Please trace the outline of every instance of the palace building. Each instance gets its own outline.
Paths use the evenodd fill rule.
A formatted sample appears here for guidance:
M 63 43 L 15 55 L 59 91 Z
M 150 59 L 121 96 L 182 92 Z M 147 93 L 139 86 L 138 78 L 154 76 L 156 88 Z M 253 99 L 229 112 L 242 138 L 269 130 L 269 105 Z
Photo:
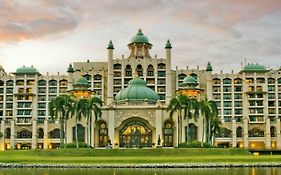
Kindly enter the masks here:
M 214 144 L 227 147 L 236 147 L 250 149 L 281 149 L 280 121 L 281 113 L 281 69 L 270 70 L 260 64 L 246 64 L 239 73 L 213 73 L 212 64 L 206 63 L 206 69 L 171 69 L 172 53 L 172 45 L 169 40 L 163 44 L 166 58 L 158 58 L 149 54 L 153 46 L 140 29 L 128 44 L 129 51 L 128 55 L 117 59 L 114 55 L 114 46 L 111 40 L 107 48 L 108 55 L 107 62 L 75 62 L 68 66 L 67 73 L 54 75 L 43 75 L 34 67 L 20 67 L 15 72 L 7 73 L 0 66 L 0 131 L 2 135 L 0 139 L 0 149 L 49 149 L 58 147 L 60 142 L 60 123 L 49 116 L 48 103 L 59 95 L 71 92 L 77 86 L 87 86 L 88 90 L 101 98 L 103 102 L 102 111 L 102 116 L 99 120 L 91 122 L 92 130 L 87 130 L 87 124 L 85 119 L 80 120 L 78 126 L 79 141 L 87 143 L 94 147 L 106 147 L 110 142 L 113 148 L 142 147 L 177 147 L 179 141 L 178 136 L 178 120 L 177 115 L 171 118 L 167 109 L 168 104 L 177 91 L 183 90 L 188 96 L 199 99 L 205 96 L 216 102 L 223 129 L 214 137 Z M 189 139 L 202 141 L 203 133 L 203 117 L 199 117 L 198 121 L 190 120 L 187 127 L 187 121 L 183 120 L 182 131 L 185 131 L 189 127 Z M 67 122 L 67 142 L 71 143 L 75 141 L 74 133 L 75 123 L 71 117 Z M 183 132 L 180 142 L 185 142 L 187 137 Z

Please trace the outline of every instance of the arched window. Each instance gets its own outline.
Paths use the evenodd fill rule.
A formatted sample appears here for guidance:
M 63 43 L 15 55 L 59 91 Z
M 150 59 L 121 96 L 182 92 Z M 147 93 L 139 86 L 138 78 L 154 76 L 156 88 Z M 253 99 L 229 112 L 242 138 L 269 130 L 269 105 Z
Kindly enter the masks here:
M 154 70 L 153 65 L 149 64 L 151 65 L 148 65 L 147 72 L 147 76 L 154 76 Z
M 77 124 L 77 128 L 78 142 L 85 142 L 85 126 L 84 128 L 81 124 Z M 75 140 L 76 136 L 75 127 L 73 127 L 73 142 L 77 141 Z
M 103 147 L 108 146 L 108 130 L 107 126 L 105 122 L 101 122 L 99 126 L 99 147 Z
M 43 139 L 44 137 L 44 130 L 41 128 L 39 128 L 38 131 L 38 137 L 39 139 Z
M 137 70 L 137 74 L 139 77 L 143 76 L 143 69 L 141 64 L 139 64 L 138 66 L 137 64 L 136 72 Z
M 60 129 L 56 128 L 52 130 L 49 132 L 49 138 L 54 139 L 60 138 Z
M 234 84 L 242 84 L 242 82 L 243 82 L 241 78 L 235 78 L 234 80 Z
M 166 65 L 163 63 L 159 63 L 157 67 L 159 69 L 166 69 Z
M 216 137 L 223 138 L 227 138 L 231 137 L 232 133 L 232 131 L 230 129 L 226 128 L 222 127 L 224 128 L 219 129 L 221 130 L 216 134 Z
M 102 76 L 100 74 L 96 74 L 95 76 L 94 74 L 94 80 L 102 80 Z
M 183 73 L 182 73 L 178 75 L 178 80 L 183 80 L 187 75 Z
M 0 80 L 0 86 L 4 86 L 4 81 Z
M 236 137 L 240 138 L 241 136 L 242 138 L 243 132 L 242 127 L 238 127 L 236 130 Z
M 23 84 L 24 86 L 24 80 L 16 80 L 16 85 L 22 86 Z
M 271 137 L 276 137 L 276 129 L 273 125 L 271 128 L 270 126 L 270 131 Z
M 257 128 L 252 128 L 254 129 L 249 130 L 249 137 L 264 137 L 264 131 L 261 130 Z
M 221 84 L 221 82 L 219 78 L 214 78 L 213 80 L 213 84 Z
M 44 80 L 39 80 L 38 82 L 38 86 L 46 86 L 46 81 Z
M 165 121 L 164 128 L 164 146 L 167 147 L 173 147 L 173 127 L 172 122 L 168 121 L 166 123 Z
M 132 76 L 132 69 L 130 65 L 126 65 L 125 72 L 125 76 L 128 77 Z
M 7 82 L 6 80 L 6 85 L 9 86 L 13 86 L 13 80 L 8 80 Z
M 86 74 L 82 76 L 87 79 L 89 81 L 91 81 L 91 76 L 92 75 Z
M 17 132 L 17 138 L 32 138 L 32 132 L 29 131 L 25 129 L 19 132 Z
M 53 79 L 49 81 L 49 86 L 57 86 L 57 81 Z
M 223 80 L 223 84 L 231 84 L 231 79 L 229 78 L 224 78 Z
M 9 128 L 8 127 L 5 131 L 5 135 L 4 133 L 5 137 L 4 135 L 5 139 L 10 139 L 11 135 L 11 129 Z
M 122 69 L 122 65 L 118 63 L 116 63 L 116 65 L 115 63 L 113 67 L 114 69 L 115 70 L 121 70 Z
M 68 85 L 68 81 L 65 79 L 63 79 L 59 81 L 59 85 L 62 86 L 67 86 Z
M 191 73 L 190 76 L 191 76 L 197 80 L 197 76 L 198 78 L 197 74 L 193 73 Z
M 275 84 L 275 79 L 273 78 L 268 78 L 268 84 Z
M 265 78 L 261 77 L 258 77 L 256 80 L 257 83 L 265 83 Z
M 281 78 L 280 78 L 277 80 L 279 85 L 280 83 L 281 85 Z

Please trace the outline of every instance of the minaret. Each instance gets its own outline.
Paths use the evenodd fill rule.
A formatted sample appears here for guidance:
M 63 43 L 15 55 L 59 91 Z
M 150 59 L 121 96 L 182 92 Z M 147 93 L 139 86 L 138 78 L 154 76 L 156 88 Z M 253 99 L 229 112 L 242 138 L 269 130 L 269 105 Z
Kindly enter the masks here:
M 113 100 L 113 53 L 114 47 L 112 41 L 110 40 L 107 48 L 108 52 L 108 75 L 107 92 L 107 105 L 111 104 Z
M 206 86 L 207 89 L 206 94 L 209 100 L 213 100 L 212 95 L 213 90 L 212 89 L 212 73 L 213 69 L 211 64 L 209 61 L 206 67 L 206 71 L 205 69 L 206 73 L 206 76 L 207 74 L 206 83 L 207 83 Z
M 73 76 L 74 70 L 72 65 L 70 62 L 68 69 L 67 70 L 68 75 L 69 73 L 68 78 L 68 90 L 71 90 L 73 87 L 74 81 L 74 77 Z
M 165 45 L 166 53 L 166 74 L 167 72 L 166 77 L 166 104 L 170 104 L 169 103 L 172 97 L 172 80 L 171 63 L 171 51 L 172 47 L 170 41 L 171 40 L 167 40 L 166 47 Z

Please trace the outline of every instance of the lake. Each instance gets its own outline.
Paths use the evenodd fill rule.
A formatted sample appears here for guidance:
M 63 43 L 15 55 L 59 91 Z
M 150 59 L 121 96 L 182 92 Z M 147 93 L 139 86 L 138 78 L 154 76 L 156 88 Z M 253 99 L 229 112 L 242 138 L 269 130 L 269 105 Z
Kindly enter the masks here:
M 281 175 L 281 168 L 208 168 L 180 169 L 35 169 L 19 168 L 15 169 L 11 168 L 10 169 L 0 169 L 0 175 Z

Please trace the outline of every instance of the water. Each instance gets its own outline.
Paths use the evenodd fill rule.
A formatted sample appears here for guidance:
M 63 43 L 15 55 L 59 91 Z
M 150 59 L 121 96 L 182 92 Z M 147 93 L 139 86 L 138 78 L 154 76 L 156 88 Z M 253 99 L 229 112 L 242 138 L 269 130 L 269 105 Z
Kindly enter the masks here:
M 202 169 L 198 168 L 194 169 L 24 169 L 26 168 L 20 169 L 0 169 L 0 175 L 281 175 L 281 168 L 218 168 L 220 169 L 212 168 Z

